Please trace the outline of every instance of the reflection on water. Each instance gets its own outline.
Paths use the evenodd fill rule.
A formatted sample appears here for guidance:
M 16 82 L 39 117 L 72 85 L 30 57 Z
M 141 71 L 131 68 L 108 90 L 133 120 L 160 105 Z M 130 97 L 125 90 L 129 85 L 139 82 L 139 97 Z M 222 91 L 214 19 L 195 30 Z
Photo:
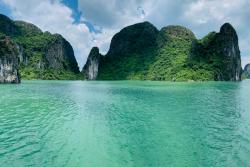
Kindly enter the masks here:
M 240 83 L 211 82 L 205 83 L 181 83 L 126 81 L 104 82 L 62 81 L 25 81 L 20 85 L 0 85 L 0 166 L 7 166 L 153 166 L 213 166 L 217 167 L 228 166 L 250 166 L 250 105 L 249 101 L 250 91 L 250 81 L 244 81 Z

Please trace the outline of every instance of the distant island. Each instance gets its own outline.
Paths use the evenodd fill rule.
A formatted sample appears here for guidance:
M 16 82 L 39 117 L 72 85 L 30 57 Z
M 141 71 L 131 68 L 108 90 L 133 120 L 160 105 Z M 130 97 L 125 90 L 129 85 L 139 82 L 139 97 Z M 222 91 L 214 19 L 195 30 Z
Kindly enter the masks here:
M 250 64 L 246 64 L 248 65 L 245 65 L 243 72 L 243 78 L 250 79 Z
M 124 28 L 113 37 L 111 41 L 110 48 L 106 55 L 100 55 L 98 47 L 93 47 L 81 72 L 80 73 L 73 49 L 69 42 L 60 35 L 47 32 L 42 32 L 39 28 L 32 24 L 21 21 L 14 21 L 4 15 L 0 15 L 0 83 L 20 83 L 21 79 L 63 80 L 77 80 L 81 79 L 92 80 L 153 80 L 176 81 L 241 81 L 242 74 L 241 59 L 238 43 L 238 37 L 236 32 L 232 25 L 226 23 L 221 27 L 220 32 L 211 32 L 202 39 L 197 39 L 192 31 L 182 26 L 168 26 L 158 30 L 155 26 L 148 22 L 138 23 Z

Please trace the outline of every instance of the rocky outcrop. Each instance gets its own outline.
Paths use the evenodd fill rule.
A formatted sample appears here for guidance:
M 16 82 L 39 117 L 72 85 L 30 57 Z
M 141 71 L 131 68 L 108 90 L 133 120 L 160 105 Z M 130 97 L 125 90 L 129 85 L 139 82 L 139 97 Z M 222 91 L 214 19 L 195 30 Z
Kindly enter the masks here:
M 217 38 L 218 41 L 219 49 L 218 49 L 220 54 L 224 59 L 221 70 L 221 74 L 218 74 L 216 79 L 218 80 L 233 81 L 240 81 L 241 79 L 242 68 L 241 65 L 241 59 L 239 47 L 238 42 L 238 37 L 236 32 L 234 28 L 229 23 L 225 23 L 221 28 Z
M 202 61 L 211 67 L 213 72 L 215 82 L 216 81 L 240 81 L 242 72 L 240 52 L 238 42 L 238 37 L 236 32 L 232 25 L 228 23 L 225 23 L 221 28 L 219 33 L 212 32 L 202 39 L 203 40 L 198 41 L 193 49 L 195 53 L 194 55 L 200 60 L 198 61 Z
M 99 53 L 99 49 L 97 47 L 93 47 L 91 50 L 89 55 L 87 61 L 82 70 L 82 72 L 85 77 L 85 79 L 90 80 L 95 80 L 97 77 L 98 73 L 99 65 L 101 61 L 103 56 Z
M 73 49 L 69 42 L 64 39 L 61 35 L 57 34 L 54 35 L 54 40 L 48 43 L 45 49 L 45 57 L 48 63 L 48 67 L 45 68 L 60 69 L 62 69 L 67 71 L 71 71 L 75 73 L 79 73 L 79 70 L 77 62 L 75 58 Z
M 19 65 L 18 50 L 16 47 L 16 45 L 12 42 L 10 38 L 3 36 L 1 37 L 0 38 L 0 83 L 20 83 Z
M 22 62 L 24 66 L 27 66 L 28 64 L 28 59 L 25 55 L 24 52 L 24 48 L 23 47 L 16 44 L 16 45 L 18 52 L 18 57 L 21 64 Z
M 247 64 L 244 68 L 243 73 L 245 78 L 250 79 L 250 64 Z

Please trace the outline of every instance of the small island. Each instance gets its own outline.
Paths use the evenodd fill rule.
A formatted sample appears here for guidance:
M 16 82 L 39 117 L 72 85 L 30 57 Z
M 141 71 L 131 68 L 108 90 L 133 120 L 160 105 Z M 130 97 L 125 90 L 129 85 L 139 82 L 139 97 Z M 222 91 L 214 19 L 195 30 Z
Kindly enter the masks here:
M 250 64 L 247 64 L 244 68 L 243 73 L 243 77 L 247 79 L 250 79 Z

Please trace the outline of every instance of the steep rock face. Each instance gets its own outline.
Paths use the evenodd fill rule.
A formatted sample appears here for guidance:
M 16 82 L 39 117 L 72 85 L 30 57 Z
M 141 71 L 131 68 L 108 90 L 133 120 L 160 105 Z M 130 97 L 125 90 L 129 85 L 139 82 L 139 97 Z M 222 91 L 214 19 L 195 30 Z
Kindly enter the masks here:
M 238 38 L 237 34 L 235 30 L 229 23 L 225 23 L 221 28 L 219 33 L 217 33 L 213 32 L 209 34 L 200 41 L 196 45 L 194 48 L 194 52 L 196 52 L 196 57 L 198 57 L 200 62 L 202 61 L 211 67 L 211 68 L 206 70 L 212 70 L 214 74 L 214 80 L 219 81 L 240 81 L 241 79 L 242 68 L 241 67 L 241 59 L 239 47 L 238 42 Z
M 21 21 L 13 21 L 4 15 L 0 15 L 0 33 L 8 36 L 15 42 L 19 52 L 20 66 L 20 71 L 22 78 L 27 79 L 81 79 L 81 77 L 77 63 L 74 54 L 72 47 L 68 41 L 64 39 L 61 35 L 57 34 L 52 34 L 48 32 L 43 32 L 36 26 L 32 24 Z
M 22 62 L 26 67 L 28 64 L 28 58 L 25 56 L 23 47 L 17 44 L 16 45 L 18 52 L 18 57 L 20 62 Z
M 244 71 L 242 72 L 244 72 L 244 76 L 248 79 L 250 79 L 250 64 L 248 64 L 244 67 Z
M 0 83 L 20 83 L 19 66 L 18 51 L 15 44 L 7 37 L 3 36 L 1 36 L 0 39 Z
M 221 54 L 227 61 L 223 63 L 223 68 L 221 68 L 221 72 L 222 74 L 217 75 L 217 80 L 236 81 L 240 81 L 241 79 L 241 74 L 242 70 L 241 63 L 241 59 L 239 47 L 238 42 L 238 37 L 236 31 L 228 22 L 221 27 L 220 32 L 218 35 L 218 42 L 221 43 L 221 47 L 219 50 L 219 51 Z
M 86 63 L 83 68 L 82 71 L 85 77 L 85 79 L 90 80 L 95 80 L 97 77 L 98 73 L 99 65 L 101 61 L 103 56 L 99 53 L 99 49 L 97 47 L 93 47 L 91 50 Z
M 48 68 L 57 69 L 62 69 L 70 71 L 77 73 L 79 72 L 79 69 L 76 60 L 74 56 L 74 52 L 72 47 L 69 42 L 64 39 L 61 35 L 57 34 L 53 36 L 55 36 L 55 40 L 52 41 L 47 44 L 45 51 L 45 55 L 46 59 L 48 62 Z

